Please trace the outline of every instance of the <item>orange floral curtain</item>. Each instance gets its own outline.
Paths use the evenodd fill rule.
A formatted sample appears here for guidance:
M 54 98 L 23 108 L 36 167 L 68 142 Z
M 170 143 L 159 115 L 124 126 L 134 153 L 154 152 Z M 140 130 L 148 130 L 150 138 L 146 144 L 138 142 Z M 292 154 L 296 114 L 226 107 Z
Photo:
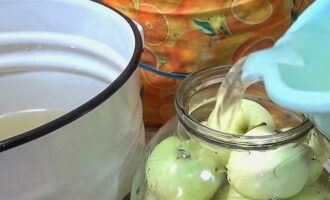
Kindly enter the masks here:
M 117 9 L 129 17 L 140 23 L 143 27 L 145 35 L 145 48 L 141 60 L 146 64 L 163 71 L 188 74 L 202 68 L 228 64 L 232 63 L 252 52 L 272 46 L 279 37 L 284 33 L 303 10 L 314 1 L 311 0 L 104 0 L 105 3 Z M 143 87 L 142 99 L 144 108 L 144 120 L 148 126 L 159 126 L 165 122 L 174 115 L 173 98 L 179 80 L 161 76 L 140 68 L 140 76 Z

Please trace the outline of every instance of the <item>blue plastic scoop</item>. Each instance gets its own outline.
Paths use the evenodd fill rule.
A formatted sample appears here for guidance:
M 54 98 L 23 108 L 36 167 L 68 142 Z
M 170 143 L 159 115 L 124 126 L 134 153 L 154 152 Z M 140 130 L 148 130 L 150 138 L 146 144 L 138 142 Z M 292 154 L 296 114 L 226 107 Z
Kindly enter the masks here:
M 292 110 L 305 113 L 324 134 L 330 139 L 330 0 L 317 0 L 304 12 L 292 26 L 273 47 L 265 50 L 259 51 L 250 55 L 245 62 L 243 70 L 243 81 L 263 80 L 265 84 L 266 90 L 271 99 L 279 105 Z

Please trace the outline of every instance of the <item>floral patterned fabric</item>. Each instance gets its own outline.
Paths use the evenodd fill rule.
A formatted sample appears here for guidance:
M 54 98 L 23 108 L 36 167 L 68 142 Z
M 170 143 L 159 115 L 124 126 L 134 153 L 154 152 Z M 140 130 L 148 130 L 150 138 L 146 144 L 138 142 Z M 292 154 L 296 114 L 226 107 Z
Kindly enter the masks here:
M 271 47 L 275 42 L 288 28 L 298 16 L 314 0 L 104 0 L 104 3 L 111 6 L 140 23 L 143 27 L 145 35 L 145 48 L 141 59 L 144 63 L 163 71 L 187 74 L 198 70 L 202 68 L 228 64 L 232 64 L 240 58 L 260 49 Z M 173 98 L 179 80 L 163 77 L 140 68 L 140 76 L 143 87 L 142 99 L 144 108 L 144 121 L 149 126 L 157 126 L 161 125 L 174 115 Z

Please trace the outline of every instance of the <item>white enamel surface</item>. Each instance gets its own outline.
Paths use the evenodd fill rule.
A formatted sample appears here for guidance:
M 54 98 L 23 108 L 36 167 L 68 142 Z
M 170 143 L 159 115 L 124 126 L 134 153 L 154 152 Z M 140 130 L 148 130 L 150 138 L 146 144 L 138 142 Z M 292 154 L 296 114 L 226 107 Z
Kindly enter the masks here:
M 70 111 L 80 106 L 108 87 L 121 73 L 125 68 L 133 55 L 135 40 L 132 30 L 127 22 L 116 13 L 98 4 L 85 0 L 35 0 L 31 1 L 17 0 L 0 1 L 0 88 L 0 115 L 30 109 L 45 109 L 66 110 Z M 125 84 L 111 97 L 95 109 L 71 123 L 43 137 L 4 152 L 0 153 L 0 189 L 1 199 L 12 200 L 34 200 L 38 199 L 57 200 L 88 200 L 92 199 L 103 200 L 120 200 L 130 191 L 130 184 L 131 176 L 144 146 L 144 129 L 142 119 L 142 109 L 139 93 L 140 88 L 136 71 Z

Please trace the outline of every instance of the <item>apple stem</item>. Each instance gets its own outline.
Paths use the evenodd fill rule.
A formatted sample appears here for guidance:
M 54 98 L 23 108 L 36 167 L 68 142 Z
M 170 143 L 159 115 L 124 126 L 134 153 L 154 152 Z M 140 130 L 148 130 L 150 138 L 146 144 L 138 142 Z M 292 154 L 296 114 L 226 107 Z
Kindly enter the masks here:
M 267 126 L 267 123 L 265 122 L 263 122 L 255 126 L 248 128 L 246 132 L 247 132 L 255 128 L 262 126 Z

